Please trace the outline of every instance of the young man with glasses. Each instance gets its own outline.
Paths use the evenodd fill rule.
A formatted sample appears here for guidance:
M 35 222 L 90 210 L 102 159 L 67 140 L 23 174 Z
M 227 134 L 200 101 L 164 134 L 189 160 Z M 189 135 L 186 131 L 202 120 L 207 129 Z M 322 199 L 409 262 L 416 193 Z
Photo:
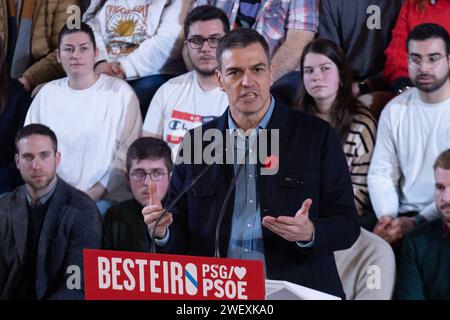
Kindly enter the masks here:
M 450 39 L 446 30 L 439 25 L 429 23 L 416 26 L 410 33 L 406 43 L 408 54 L 408 67 L 410 80 L 415 87 L 406 91 L 391 101 L 384 109 L 380 118 L 375 148 L 368 176 L 368 187 L 374 210 L 380 220 L 373 231 L 395 246 L 406 234 L 424 221 L 433 220 L 439 216 L 433 197 L 433 162 L 442 151 L 450 147 L 450 83 L 448 74 L 450 66 Z
M 158 89 L 150 105 L 143 126 L 144 136 L 150 136 L 161 138 L 169 144 L 175 157 L 179 145 L 186 131 L 211 120 L 221 115 L 229 104 L 225 93 L 221 91 L 215 75 L 216 65 L 216 49 L 220 40 L 230 29 L 228 18 L 220 9 L 210 6 L 200 6 L 191 11 L 187 17 L 184 25 L 185 37 L 185 48 L 187 52 L 187 57 L 193 66 L 194 70 L 170 80 Z
M 171 151 L 166 142 L 152 137 L 142 137 L 133 142 L 128 149 L 126 163 L 127 179 L 134 199 L 124 201 L 110 208 L 107 212 L 103 221 L 102 244 L 102 249 L 147 252 L 150 250 L 147 239 L 147 227 L 144 221 L 141 211 L 149 202 L 150 196 L 150 190 L 152 190 L 152 196 L 156 196 L 157 201 L 163 201 L 167 192 L 173 164 L 171 157 Z

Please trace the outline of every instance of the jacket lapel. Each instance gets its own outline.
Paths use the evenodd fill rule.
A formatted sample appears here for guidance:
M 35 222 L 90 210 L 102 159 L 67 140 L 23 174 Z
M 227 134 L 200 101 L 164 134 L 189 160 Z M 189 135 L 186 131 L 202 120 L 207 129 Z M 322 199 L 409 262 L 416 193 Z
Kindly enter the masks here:
M 24 265 L 25 261 L 26 245 L 27 241 L 28 219 L 26 193 L 25 185 L 22 185 L 12 199 L 10 210 L 12 218 L 15 237 L 17 249 L 19 253 L 20 264 Z
M 52 266 L 45 262 L 50 259 L 54 259 L 56 257 L 49 257 L 49 253 L 48 251 L 52 246 L 56 238 L 56 233 L 58 229 L 58 226 L 63 215 L 62 209 L 67 200 L 67 194 L 65 191 L 65 183 L 58 178 L 56 188 L 53 195 L 50 199 L 50 203 L 47 211 L 45 217 L 40 234 L 38 248 L 36 264 L 36 294 L 38 299 L 42 299 L 45 295 L 48 289 L 48 274 L 50 270 L 49 268 L 56 269 L 58 266 L 58 262 L 54 260 L 52 262 Z

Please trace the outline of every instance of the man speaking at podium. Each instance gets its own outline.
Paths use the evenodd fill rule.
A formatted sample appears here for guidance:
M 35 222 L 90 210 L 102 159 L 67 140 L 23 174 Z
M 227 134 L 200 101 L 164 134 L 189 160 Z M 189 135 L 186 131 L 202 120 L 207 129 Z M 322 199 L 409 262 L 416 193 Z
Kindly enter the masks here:
M 174 169 L 170 186 L 166 212 L 155 195 L 155 185 L 150 186 L 150 202 L 142 211 L 146 224 L 158 247 L 158 251 L 168 253 L 259 260 L 263 261 L 267 279 L 284 280 L 341 297 L 345 297 L 334 260 L 333 251 L 349 248 L 360 235 L 351 182 L 344 154 L 335 132 L 325 121 L 287 107 L 279 100 L 270 95 L 270 88 L 273 82 L 273 68 L 270 62 L 269 51 L 266 41 L 256 32 L 249 29 L 237 29 L 222 38 L 216 52 L 218 64 L 216 72 L 221 89 L 228 95 L 229 107 L 221 117 L 190 131 L 183 141 L 178 160 L 182 159 Z M 238 142 L 231 145 L 225 144 L 215 155 L 221 160 L 212 164 L 195 162 L 196 157 L 207 154 L 209 139 L 196 140 L 209 129 L 216 129 L 222 136 L 214 142 L 225 141 L 231 134 Z M 262 144 L 261 136 L 264 131 L 276 142 L 265 159 L 253 162 L 249 159 L 258 151 L 254 147 Z M 240 163 L 236 161 L 239 154 L 243 155 Z M 234 162 L 229 163 L 230 153 Z M 157 219 L 164 214 L 157 225 Z

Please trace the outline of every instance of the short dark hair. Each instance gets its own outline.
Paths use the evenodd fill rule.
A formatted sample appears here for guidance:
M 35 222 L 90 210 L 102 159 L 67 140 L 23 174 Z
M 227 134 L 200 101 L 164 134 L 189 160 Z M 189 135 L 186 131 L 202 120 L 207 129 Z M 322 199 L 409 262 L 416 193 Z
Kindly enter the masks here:
M 444 41 L 446 51 L 446 55 L 450 55 L 450 37 L 446 29 L 439 25 L 434 23 L 423 23 L 425 24 L 420 24 L 413 28 L 410 32 L 407 39 L 406 44 L 407 51 L 409 51 L 408 45 L 411 40 L 421 41 L 434 38 L 438 38 Z
M 270 64 L 270 50 L 267 42 L 262 35 L 261 35 L 256 31 L 252 29 L 244 28 L 240 28 L 234 30 L 230 32 L 226 35 L 220 40 L 219 45 L 216 51 L 217 69 L 221 70 L 222 56 L 223 52 L 229 49 L 234 48 L 245 48 L 254 43 L 259 43 L 263 48 Z
M 66 23 L 60 31 L 58 37 L 58 47 L 60 47 L 62 40 L 62 38 L 66 35 L 75 33 L 80 32 L 82 32 L 88 35 L 93 45 L 95 51 L 96 47 L 95 36 L 90 26 L 84 22 L 80 22 L 80 28 L 69 28 Z
M 194 23 L 198 21 L 208 21 L 218 19 L 222 22 L 223 30 L 226 34 L 230 32 L 230 23 L 228 18 L 224 11 L 214 6 L 208 5 L 203 5 L 195 8 L 190 11 L 185 20 L 184 27 L 184 35 L 186 40 L 188 37 L 190 26 Z
M 147 159 L 154 160 L 164 159 L 164 162 L 169 172 L 171 172 L 173 168 L 173 163 L 171 155 L 171 150 L 167 143 L 161 139 L 156 138 L 152 137 L 142 137 L 135 140 L 130 146 L 127 152 L 126 161 L 126 165 L 127 173 L 130 173 L 131 164 L 133 160 L 143 160 Z
M 57 149 L 57 138 L 54 132 L 48 127 L 42 124 L 34 123 L 33 123 L 23 127 L 22 129 L 18 131 L 15 138 L 16 154 L 20 153 L 19 152 L 18 144 L 20 140 L 32 135 L 39 135 L 46 136 L 50 138 L 53 144 L 53 148 L 56 153 Z

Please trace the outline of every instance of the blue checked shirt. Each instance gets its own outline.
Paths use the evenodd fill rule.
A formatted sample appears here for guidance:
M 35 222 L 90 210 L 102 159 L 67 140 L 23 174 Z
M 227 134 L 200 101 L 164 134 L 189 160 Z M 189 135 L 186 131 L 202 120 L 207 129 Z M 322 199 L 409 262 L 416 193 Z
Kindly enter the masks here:
M 262 260 L 264 263 L 264 245 L 263 240 L 260 207 L 260 201 L 257 191 L 257 179 L 258 177 L 256 161 L 250 161 L 250 158 L 257 156 L 256 142 L 256 138 L 260 129 L 265 129 L 272 115 L 275 103 L 275 101 L 272 96 L 269 108 L 257 127 L 249 135 L 245 137 L 240 133 L 235 134 L 234 149 L 235 159 L 244 164 L 243 157 L 246 153 L 245 165 L 240 171 L 236 183 L 234 208 L 232 222 L 232 227 L 228 249 L 227 257 L 230 258 L 254 260 Z M 232 118 L 230 112 L 228 114 L 228 126 L 230 130 L 235 130 L 238 128 Z M 235 175 L 240 165 L 236 160 L 234 164 Z

